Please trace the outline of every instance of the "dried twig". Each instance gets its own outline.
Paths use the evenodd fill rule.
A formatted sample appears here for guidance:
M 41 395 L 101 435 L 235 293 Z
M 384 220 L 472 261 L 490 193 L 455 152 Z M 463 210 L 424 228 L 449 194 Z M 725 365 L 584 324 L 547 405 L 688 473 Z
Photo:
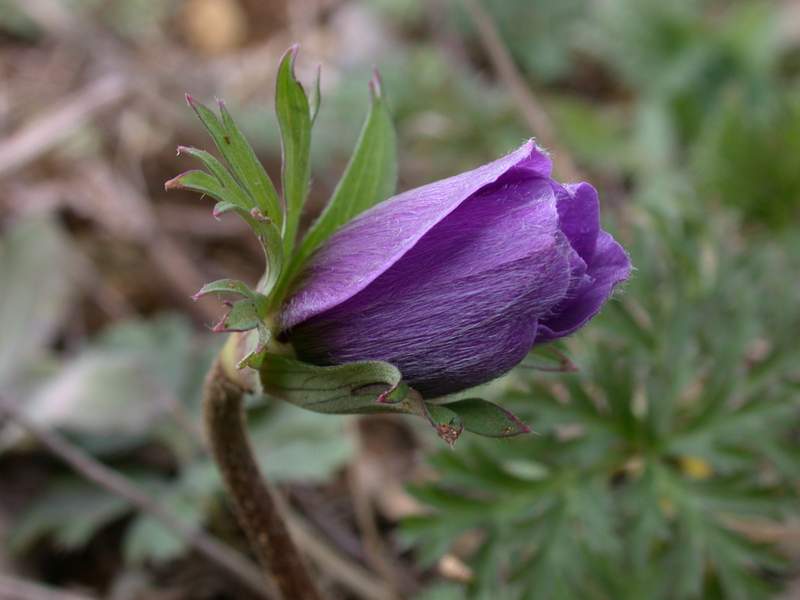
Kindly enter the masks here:
M 290 532 L 298 544 L 307 554 L 312 561 L 319 566 L 336 581 L 366 600 L 396 600 L 397 597 L 388 586 L 373 576 L 366 570 L 343 557 L 340 552 L 318 536 L 300 516 L 290 511 L 285 511 Z
M 95 597 L 77 593 L 65 591 L 42 585 L 38 583 L 4 574 L 0 574 L 0 597 L 4 600 L 94 600 Z
M 464 0 L 464 5 L 476 28 L 480 39 L 498 76 L 511 93 L 521 115 L 543 146 L 554 153 L 553 159 L 557 170 L 565 179 L 576 181 L 582 178 L 570 154 L 557 140 L 553 124 L 546 111 L 537 99 L 520 73 L 493 20 L 480 3 L 480 0 Z
M 265 598 L 276 597 L 276 587 L 272 581 L 264 579 L 259 570 L 247 559 L 234 550 L 200 530 L 186 524 L 176 515 L 165 509 L 155 500 L 118 472 L 102 464 L 56 432 L 40 426 L 30 419 L 14 403 L 0 396 L 0 416 L 5 415 L 13 422 L 24 429 L 40 444 L 84 477 L 106 490 L 126 500 L 141 511 L 149 514 L 194 550 L 235 577 L 259 596 Z
M 116 74 L 107 76 L 95 81 L 82 90 L 66 99 L 57 101 L 57 105 L 33 122 L 15 133 L 0 143 L 0 178 L 28 164 L 55 146 L 71 133 L 85 124 L 99 112 L 108 108 L 123 98 L 128 93 L 128 85 L 124 78 Z
M 375 512 L 372 505 L 371 500 L 365 492 L 360 481 L 360 475 L 357 463 L 353 464 L 348 471 L 348 479 L 356 520 L 366 551 L 366 556 L 372 567 L 386 579 L 396 591 L 400 589 L 402 582 L 384 543 L 377 526 Z M 393 597 L 399 597 L 395 593 Z

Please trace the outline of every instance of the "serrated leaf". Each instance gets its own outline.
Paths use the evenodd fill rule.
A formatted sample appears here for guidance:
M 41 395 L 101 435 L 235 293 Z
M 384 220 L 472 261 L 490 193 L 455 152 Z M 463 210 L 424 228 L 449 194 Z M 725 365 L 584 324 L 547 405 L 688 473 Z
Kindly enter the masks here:
M 286 52 L 280 64 L 277 77 L 275 107 L 281 134 L 282 152 L 282 185 L 285 208 L 284 245 L 285 251 L 288 256 L 294 245 L 298 225 L 309 186 L 310 169 L 311 119 L 309 103 L 303 88 L 294 75 L 294 64 L 298 48 L 296 44 Z
M 446 408 L 458 415 L 463 426 L 466 430 L 476 434 L 491 437 L 509 437 L 530 432 L 530 428 L 511 412 L 491 402 L 477 398 L 472 398 L 445 404 Z
M 377 361 L 355 362 L 337 366 L 316 366 L 283 356 L 266 354 L 258 367 L 264 392 L 311 411 L 334 414 L 360 414 L 392 412 L 422 414 L 416 400 L 418 395 L 404 384 L 399 370 L 389 363 Z
M 231 117 L 223 102 L 219 102 L 221 120 L 210 110 L 187 94 L 187 101 L 194 110 L 208 131 L 223 156 L 241 184 L 251 196 L 259 209 L 281 227 L 283 223 L 283 211 L 274 185 L 256 156 L 252 148 Z
M 274 221 L 262 213 L 258 207 L 249 208 L 242 205 L 242 200 L 231 187 L 226 187 L 215 177 L 203 171 L 197 170 L 192 170 L 179 175 L 165 183 L 165 189 L 169 190 L 179 188 L 188 189 L 212 196 L 218 201 L 213 210 L 213 215 L 217 218 L 223 213 L 234 211 L 249 225 L 263 247 L 267 264 L 267 274 L 262 283 L 260 291 L 267 295 L 278 280 L 283 268 L 283 245 L 280 233 Z
M 393 122 L 380 86 L 377 72 L 370 84 L 371 94 L 371 106 L 352 155 L 345 171 L 322 214 L 312 226 L 292 261 L 287 277 L 292 277 L 318 246 L 339 228 L 364 211 L 392 195 L 395 190 L 397 176 L 396 137 Z

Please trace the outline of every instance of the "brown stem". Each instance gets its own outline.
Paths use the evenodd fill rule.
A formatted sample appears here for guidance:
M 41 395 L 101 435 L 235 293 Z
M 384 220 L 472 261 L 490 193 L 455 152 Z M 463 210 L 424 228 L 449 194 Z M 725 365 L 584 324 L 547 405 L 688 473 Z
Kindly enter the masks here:
M 204 405 L 205 423 L 211 449 L 228 491 L 233 500 L 238 519 L 262 565 L 276 582 L 286 600 L 322 600 L 306 568 L 305 564 L 290 535 L 287 526 L 255 460 L 247 434 L 243 403 L 243 396 L 246 390 L 227 373 L 219 357 L 207 375 L 204 391 Z

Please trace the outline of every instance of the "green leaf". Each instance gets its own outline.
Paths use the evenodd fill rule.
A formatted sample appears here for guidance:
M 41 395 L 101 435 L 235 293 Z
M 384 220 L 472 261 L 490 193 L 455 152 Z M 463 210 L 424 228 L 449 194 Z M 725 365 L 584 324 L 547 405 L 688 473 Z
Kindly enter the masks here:
M 314 83 L 311 89 L 309 100 L 311 125 L 313 126 L 320 109 L 321 99 L 320 83 L 321 75 L 321 67 L 318 66 L 315 77 Z
M 220 322 L 215 325 L 213 329 L 214 333 L 225 332 L 248 331 L 252 329 L 256 329 L 262 323 L 256 302 L 250 299 L 244 299 L 230 304 L 230 309 Z
M 122 546 L 123 557 L 128 565 L 138 565 L 150 562 L 157 564 L 163 564 L 179 557 L 187 551 L 186 543 L 164 526 L 152 515 L 144 513 L 137 516 L 126 532 Z M 202 527 L 204 515 L 203 510 L 204 499 L 182 481 L 152 487 L 151 494 L 159 499 L 159 503 L 174 514 L 179 515 L 183 526 L 198 529 Z
M 232 206 L 240 207 L 240 205 L 231 198 L 217 178 L 201 170 L 190 170 L 175 177 L 164 184 L 165 190 L 180 189 L 186 189 L 209 195 L 220 201 Z M 218 213 L 215 208 L 215 215 Z
M 222 192 L 229 201 L 244 209 L 250 210 L 256 206 L 254 201 L 232 176 L 228 170 L 214 157 L 209 153 L 199 149 L 182 146 L 178 146 L 178 154 L 188 154 L 200 160 L 217 180 L 221 188 Z
M 453 412 L 459 417 L 464 429 L 473 433 L 489 437 L 509 437 L 530 432 L 530 428 L 511 412 L 491 402 L 477 398 L 472 398 L 446 404 L 446 408 Z
M 455 443 L 460 436 L 464 429 L 464 425 L 457 413 L 444 406 L 430 403 L 425 403 L 425 410 L 426 416 L 439 437 L 453 447 Z
M 286 211 L 284 229 L 284 245 L 287 256 L 292 252 L 302 209 L 308 191 L 310 174 L 311 116 L 308 100 L 302 86 L 294 76 L 294 63 L 299 46 L 294 44 L 285 54 L 280 64 L 277 77 L 275 107 L 281 134 L 283 163 L 282 168 L 282 182 L 284 202 Z
M 259 364 L 253 365 L 259 369 L 263 389 L 266 393 L 311 411 L 336 414 L 397 413 L 422 414 L 415 392 L 402 382 L 400 371 L 390 363 L 375 361 L 355 362 L 337 366 L 316 366 L 283 356 L 267 353 Z
M 166 528 L 154 517 L 147 515 L 140 515 L 131 525 L 125 536 L 123 546 L 123 556 L 127 565 L 140 565 L 150 563 L 161 565 L 181 557 L 187 550 L 186 544 L 170 530 Z M 180 515 L 185 519 L 187 512 L 184 507 Z
M 70 477 L 63 477 L 50 482 L 45 489 L 16 516 L 6 541 L 8 549 L 16 555 L 24 552 L 45 535 L 51 535 L 60 547 L 67 550 L 80 548 L 89 542 L 91 538 L 99 529 L 126 513 L 129 509 L 128 502 L 97 488 L 89 483 Z
M 212 213 L 214 217 L 219 220 L 219 217 L 223 214 L 236 210 L 238 207 L 234 204 L 230 202 L 221 201 L 216 203 L 213 209 Z
M 27 368 L 35 365 L 31 363 L 44 354 L 45 350 L 69 315 L 72 308 L 78 283 L 78 264 L 69 241 L 55 224 L 49 220 L 25 219 L 8 225 L 0 239 L 0 281 L 2 285 L 0 298 L 0 386 L 13 386 Z
M 397 176 L 396 137 L 392 119 L 382 92 L 377 72 L 370 83 L 371 97 L 371 106 L 354 151 L 345 171 L 324 211 L 308 232 L 294 258 L 286 275 L 287 280 L 293 276 L 318 246 L 334 233 L 339 228 L 364 211 L 392 195 L 395 189 Z
M 231 189 L 226 187 L 216 178 L 203 171 L 194 170 L 181 174 L 165 183 L 165 189 L 183 188 L 210 195 L 218 200 L 213 211 L 214 216 L 218 218 L 222 214 L 232 211 L 236 211 L 251 228 L 263 247 L 267 264 L 267 275 L 261 286 L 261 290 L 265 295 L 269 292 L 277 281 L 283 268 L 283 247 L 280 233 L 274 222 L 263 214 L 259 209 L 255 207 L 248 210 L 246 206 L 242 206 L 241 201 Z
M 268 294 L 278 280 L 283 269 L 283 245 L 281 235 L 275 221 L 258 206 L 254 205 L 251 196 L 245 192 L 223 166 L 211 155 L 203 151 L 181 146 L 178 151 L 188 153 L 200 159 L 215 175 L 198 170 L 192 170 L 179 175 L 165 183 L 165 190 L 180 188 L 191 190 L 210 195 L 218 200 L 213 211 L 215 218 L 227 212 L 236 211 L 252 229 L 263 247 L 267 265 L 266 270 L 267 274 L 259 288 L 264 294 Z M 215 117 L 207 108 L 201 113 L 210 119 Z
M 219 101 L 221 120 L 209 109 L 187 94 L 186 99 L 208 131 L 223 156 L 242 185 L 250 195 L 259 209 L 281 227 L 283 223 L 283 211 L 274 185 L 249 144 L 233 120 L 222 101 Z
M 221 279 L 204 285 L 192 298 L 196 300 L 210 294 L 234 294 L 256 301 L 263 296 L 252 290 L 245 283 L 238 280 L 230 279 Z
M 267 265 L 266 274 L 259 283 L 259 290 L 264 296 L 269 296 L 273 288 L 280 278 L 283 269 L 284 259 L 282 239 L 279 231 L 275 224 L 261 213 L 258 209 L 253 209 L 249 213 L 238 210 L 239 213 L 255 233 L 263 248 Z

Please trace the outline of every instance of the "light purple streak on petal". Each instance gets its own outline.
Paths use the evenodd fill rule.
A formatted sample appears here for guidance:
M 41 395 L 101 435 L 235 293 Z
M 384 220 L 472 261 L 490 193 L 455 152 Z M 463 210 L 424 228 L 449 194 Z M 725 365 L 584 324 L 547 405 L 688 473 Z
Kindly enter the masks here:
M 631 265 L 628 255 L 609 233 L 601 231 L 598 237 L 595 252 L 581 286 L 553 311 L 553 317 L 541 320 L 536 339 L 536 344 L 547 342 L 566 336 L 577 330 L 597 314 L 604 303 L 610 296 L 615 286 L 629 277 L 631 270 Z
M 290 328 L 345 301 L 362 290 L 404 256 L 423 236 L 480 189 L 496 181 L 504 174 L 516 166 L 544 177 L 548 176 L 552 165 L 549 157 L 530 140 L 513 153 L 471 171 L 402 193 L 365 212 L 330 238 L 312 258 L 297 291 L 287 302 L 281 315 L 282 327 Z
M 596 189 L 588 183 L 566 184 L 562 186 L 554 182 L 558 201 L 558 210 L 562 229 L 575 250 L 586 263 L 591 263 L 600 230 L 600 212 L 598 196 Z
M 386 360 L 398 366 L 409 384 L 428 398 L 450 393 L 488 381 L 509 370 L 525 357 L 536 337 L 537 317 L 546 314 L 564 297 L 570 282 L 569 262 L 574 253 L 558 227 L 558 216 L 552 189 L 547 179 L 529 177 L 516 171 L 472 197 L 432 229 L 398 261 L 361 292 L 333 308 L 296 326 L 289 335 L 301 358 L 317 364 L 331 364 L 364 359 Z

